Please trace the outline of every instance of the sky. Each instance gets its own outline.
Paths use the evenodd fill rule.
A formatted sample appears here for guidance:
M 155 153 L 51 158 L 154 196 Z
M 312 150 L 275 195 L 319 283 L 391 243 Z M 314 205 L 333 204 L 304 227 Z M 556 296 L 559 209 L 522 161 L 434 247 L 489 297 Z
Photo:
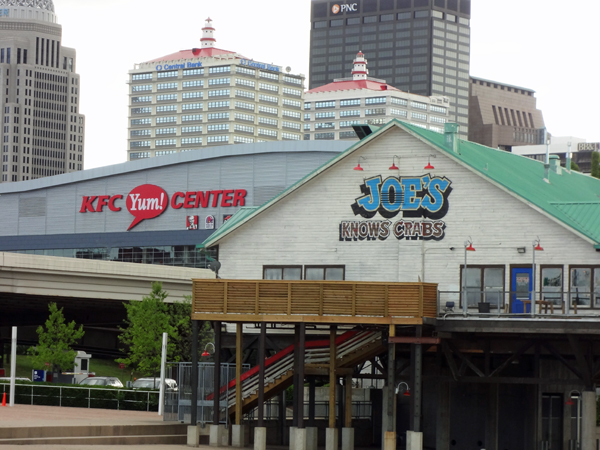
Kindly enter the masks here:
M 62 45 L 77 50 L 77 72 L 81 75 L 80 112 L 86 115 L 85 169 L 126 162 L 128 91 L 128 72 L 136 64 L 182 50 L 200 46 L 201 30 L 207 17 L 212 18 L 218 48 L 234 51 L 257 61 L 291 68 L 293 73 L 309 74 L 310 0 L 172 0 L 168 2 L 153 0 L 54 0 L 56 14 L 63 29 Z M 471 75 L 536 90 L 537 107 L 542 111 L 547 129 L 553 136 L 576 136 L 591 142 L 600 142 L 600 91 L 598 87 L 600 76 L 598 18 L 600 14 L 600 2 L 592 0 L 504 0 L 472 0 L 471 19 Z

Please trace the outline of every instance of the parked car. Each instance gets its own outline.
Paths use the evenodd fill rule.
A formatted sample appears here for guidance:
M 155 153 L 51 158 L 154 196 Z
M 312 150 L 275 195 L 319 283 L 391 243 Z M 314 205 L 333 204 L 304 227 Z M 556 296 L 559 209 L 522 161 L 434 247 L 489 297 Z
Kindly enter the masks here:
M 89 377 L 84 379 L 79 383 L 80 385 L 97 386 L 105 386 L 118 387 L 122 388 L 123 386 L 120 380 L 116 377 L 105 377 L 99 376 L 101 377 Z
M 160 385 L 160 377 L 155 378 L 153 377 L 148 377 L 144 378 L 140 378 L 134 381 L 133 385 L 133 389 L 159 389 Z M 178 389 L 177 382 L 173 379 L 165 378 L 165 391 L 177 391 Z

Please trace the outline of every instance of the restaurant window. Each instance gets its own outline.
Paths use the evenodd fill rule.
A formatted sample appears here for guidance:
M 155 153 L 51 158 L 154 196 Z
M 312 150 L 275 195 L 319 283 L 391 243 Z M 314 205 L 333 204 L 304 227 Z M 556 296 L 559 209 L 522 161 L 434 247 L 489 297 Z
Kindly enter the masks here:
M 302 266 L 263 266 L 263 279 L 268 280 L 302 280 Z
M 305 266 L 305 280 L 330 280 L 341 281 L 345 280 L 345 266 Z
M 592 306 L 592 297 L 593 299 L 593 306 L 600 307 L 600 267 L 570 267 L 570 278 L 569 287 L 570 303 L 579 306 L 587 307 Z
M 477 307 L 479 302 L 484 302 L 489 303 L 491 308 L 504 307 L 504 266 L 467 266 L 466 281 L 466 294 L 468 307 Z M 461 269 L 461 305 L 463 300 L 463 295 L 464 265 Z
M 548 301 L 557 306 L 562 306 L 563 278 L 563 270 L 562 266 L 556 266 L 552 267 L 548 266 L 541 266 L 541 293 L 543 301 Z

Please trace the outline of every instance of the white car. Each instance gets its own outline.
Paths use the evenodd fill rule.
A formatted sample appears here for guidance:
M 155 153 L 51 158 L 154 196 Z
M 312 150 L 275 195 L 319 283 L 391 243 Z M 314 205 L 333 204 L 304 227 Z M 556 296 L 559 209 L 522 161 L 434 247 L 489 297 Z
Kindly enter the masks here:
M 80 385 L 97 386 L 106 386 L 117 387 L 122 388 L 123 386 L 122 382 L 116 377 L 89 377 L 84 379 L 79 383 Z
M 145 378 L 139 378 L 133 382 L 133 389 L 159 389 L 160 385 L 160 377 L 155 378 L 151 377 L 147 377 Z M 178 391 L 177 383 L 174 379 L 165 378 L 165 391 Z

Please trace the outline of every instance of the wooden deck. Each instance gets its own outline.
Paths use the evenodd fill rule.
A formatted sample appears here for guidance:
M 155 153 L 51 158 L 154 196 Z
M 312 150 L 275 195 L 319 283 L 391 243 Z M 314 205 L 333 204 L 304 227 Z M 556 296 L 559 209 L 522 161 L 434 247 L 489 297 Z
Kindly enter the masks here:
M 192 319 L 231 322 L 330 323 L 359 324 L 422 324 L 424 317 L 437 317 L 437 283 L 389 283 L 381 282 L 253 280 L 199 279 L 193 281 Z

